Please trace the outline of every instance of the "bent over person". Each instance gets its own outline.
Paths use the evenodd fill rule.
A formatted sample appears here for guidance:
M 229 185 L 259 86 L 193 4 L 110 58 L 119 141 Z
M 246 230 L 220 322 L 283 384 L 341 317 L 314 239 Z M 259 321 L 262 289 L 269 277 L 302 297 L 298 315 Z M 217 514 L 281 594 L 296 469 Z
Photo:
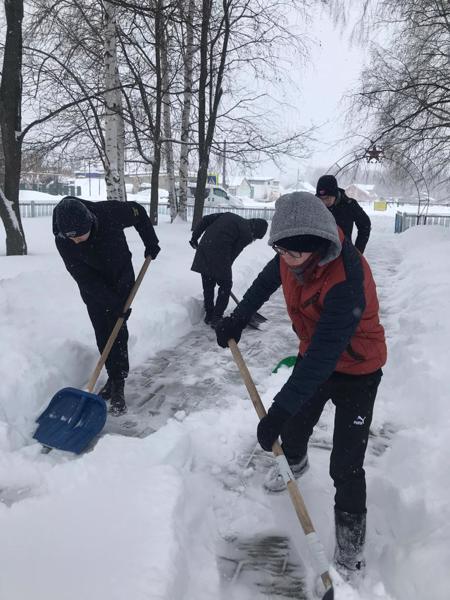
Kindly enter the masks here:
M 349 577 L 364 566 L 363 554 L 366 526 L 366 483 L 363 465 L 374 403 L 386 358 L 385 332 L 379 320 L 379 307 L 375 284 L 368 263 L 338 228 L 332 215 L 318 198 L 306 192 L 297 192 L 280 197 L 276 203 L 269 241 L 276 254 L 260 273 L 230 317 L 224 319 L 215 327 L 219 346 L 226 347 L 230 338 L 238 341 L 251 316 L 281 285 L 285 299 L 287 311 L 299 340 L 299 354 L 291 376 L 276 395 L 266 416 L 260 421 L 257 431 L 258 442 L 268 452 L 280 434 L 283 448 L 295 478 L 300 477 L 308 468 L 307 448 L 309 439 L 329 399 L 335 406 L 333 445 L 330 460 L 330 472 L 335 488 L 336 566 L 344 576 Z M 264 482 L 268 491 L 278 492 L 286 487 L 275 465 Z
M 316 188 L 316 196 L 322 200 L 334 217 L 338 226 L 342 229 L 343 232 L 351 241 L 354 224 L 358 232 L 354 243 L 355 247 L 363 254 L 369 239 L 371 230 L 371 222 L 370 218 L 358 202 L 354 199 L 346 195 L 344 189 L 338 187 L 337 179 L 332 175 L 324 175 L 319 178 Z
M 196 251 L 191 270 L 201 273 L 206 316 L 204 320 L 214 328 L 217 322 L 221 319 L 228 304 L 232 288 L 232 264 L 245 247 L 256 239 L 262 239 L 266 233 L 269 224 L 263 219 L 245 219 L 233 213 L 227 212 L 208 215 L 203 217 L 194 229 L 189 243 Z M 218 288 L 217 298 L 215 301 L 215 290 L 216 284 Z M 198 241 L 201 236 L 200 244 Z
M 144 208 L 135 202 L 104 201 L 100 202 L 93 202 L 72 197 L 64 197 L 56 206 L 53 215 L 53 231 L 57 248 L 67 269 L 78 285 L 82 299 L 86 305 L 89 316 L 94 328 L 98 350 L 102 352 L 118 318 L 123 317 L 127 319 L 132 309 L 123 314 L 123 308 L 135 281 L 135 277 L 130 253 L 123 228 L 134 226 L 138 232 L 145 246 L 145 256 L 156 258 L 160 250 L 153 226 Z M 99 393 L 106 400 L 111 400 L 110 412 L 116 416 L 127 412 L 124 391 L 124 382 L 129 370 L 128 353 L 128 331 L 125 321 L 112 347 L 106 362 L 108 381 Z

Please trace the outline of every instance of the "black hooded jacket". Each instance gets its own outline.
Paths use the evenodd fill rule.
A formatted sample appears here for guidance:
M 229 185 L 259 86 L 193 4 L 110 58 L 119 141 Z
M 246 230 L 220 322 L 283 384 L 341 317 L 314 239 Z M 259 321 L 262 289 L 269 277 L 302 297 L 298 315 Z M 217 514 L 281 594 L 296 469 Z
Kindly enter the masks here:
M 337 224 L 342 230 L 345 236 L 352 240 L 353 224 L 357 229 L 357 236 L 354 245 L 363 254 L 370 236 L 371 224 L 370 218 L 355 199 L 348 197 L 343 189 L 339 188 L 339 195 L 333 205 L 329 209 L 335 218 Z
M 232 264 L 242 250 L 256 238 L 261 239 L 266 234 L 268 223 L 263 219 L 245 219 L 233 213 L 227 212 L 204 216 L 195 228 L 192 235 L 192 240 L 196 242 L 202 236 L 198 249 L 195 255 L 191 270 L 213 277 L 217 281 L 232 282 Z
M 131 255 L 124 232 L 124 228 L 134 226 L 143 241 L 147 252 L 158 245 L 158 239 L 150 220 L 144 208 L 135 202 L 104 201 L 95 202 L 79 199 L 95 217 L 88 241 L 77 244 L 62 235 L 58 229 L 56 216 L 57 206 L 53 214 L 53 231 L 57 248 L 69 272 L 78 284 L 83 301 L 88 305 L 96 305 L 115 312 L 120 312 L 127 297 L 134 283 L 134 272 L 131 259 Z

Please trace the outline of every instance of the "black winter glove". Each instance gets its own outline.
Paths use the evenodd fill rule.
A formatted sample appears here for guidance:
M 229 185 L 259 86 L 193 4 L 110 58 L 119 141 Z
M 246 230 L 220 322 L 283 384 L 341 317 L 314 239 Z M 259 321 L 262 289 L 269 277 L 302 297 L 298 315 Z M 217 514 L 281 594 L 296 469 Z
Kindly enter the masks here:
M 257 428 L 257 438 L 260 445 L 264 450 L 270 452 L 274 443 L 279 436 L 283 428 L 284 423 L 292 416 L 285 410 L 275 403 L 273 403 L 269 409 L 266 416 L 261 419 Z
M 228 341 L 233 338 L 237 344 L 240 339 L 243 330 L 246 326 L 240 320 L 232 316 L 221 319 L 218 323 L 215 328 L 216 336 L 218 345 L 224 348 L 228 348 Z
M 195 250 L 197 250 L 199 246 L 198 241 L 197 241 L 192 238 L 189 242 L 190 246 Z
M 156 244 L 148 247 L 146 247 L 144 255 L 146 259 L 149 255 L 152 259 L 156 259 L 156 258 L 159 253 L 161 249 L 160 249 L 159 245 Z

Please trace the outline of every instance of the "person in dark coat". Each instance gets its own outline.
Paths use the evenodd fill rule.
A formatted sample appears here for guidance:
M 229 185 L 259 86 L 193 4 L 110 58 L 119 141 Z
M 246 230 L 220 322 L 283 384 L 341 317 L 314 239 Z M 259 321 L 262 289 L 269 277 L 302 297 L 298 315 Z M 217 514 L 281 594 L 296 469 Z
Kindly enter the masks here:
M 316 190 L 316 196 L 320 198 L 333 215 L 337 224 L 351 241 L 354 224 L 357 230 L 357 236 L 354 244 L 357 249 L 363 254 L 369 239 L 371 230 L 371 220 L 367 214 L 356 200 L 347 196 L 344 190 L 338 187 L 337 179 L 332 175 L 323 175 L 318 179 Z
M 232 264 L 245 247 L 256 239 L 263 239 L 269 224 L 263 219 L 245 219 L 233 213 L 227 212 L 204 216 L 194 229 L 189 243 L 196 251 L 191 270 L 201 273 L 204 299 L 205 317 L 205 323 L 215 327 L 216 323 L 221 319 L 228 304 L 232 288 Z M 216 284 L 218 288 L 217 298 L 215 302 L 215 288 Z M 201 236 L 200 244 L 198 241 Z
M 98 350 L 102 352 L 119 316 L 128 319 L 131 309 L 123 315 L 123 308 L 135 281 L 135 277 L 130 253 L 123 228 L 134 226 L 138 232 L 145 246 L 145 256 L 156 258 L 160 250 L 156 233 L 144 208 L 135 202 L 104 201 L 100 202 L 93 202 L 73 197 L 65 197 L 56 206 L 53 213 L 53 230 L 56 246 L 67 269 L 76 282 L 94 328 Z M 129 370 L 127 342 L 129 336 L 125 321 L 105 362 L 109 380 L 99 393 L 105 400 L 111 400 L 110 412 L 114 415 L 123 414 L 126 410 L 124 391 L 124 382 Z
M 276 254 L 254 281 L 230 317 L 223 318 L 216 326 L 217 343 L 226 348 L 229 340 L 239 341 L 242 332 L 251 317 L 281 285 L 293 328 L 299 339 L 299 354 L 291 376 L 276 395 L 265 417 L 258 423 L 257 436 L 262 448 L 269 452 L 280 434 L 283 449 L 295 478 L 300 477 L 308 468 L 307 448 L 309 439 L 329 398 L 336 407 L 330 469 L 335 488 L 336 566 L 344 576 L 351 576 L 362 568 L 366 525 L 366 483 L 363 465 L 374 403 L 387 355 L 384 330 L 379 320 L 379 307 L 375 283 L 368 263 L 338 227 L 332 215 L 318 198 L 308 192 L 297 192 L 280 197 L 276 203 L 269 241 Z M 276 464 L 266 477 L 265 488 L 271 492 L 280 492 L 287 486 Z

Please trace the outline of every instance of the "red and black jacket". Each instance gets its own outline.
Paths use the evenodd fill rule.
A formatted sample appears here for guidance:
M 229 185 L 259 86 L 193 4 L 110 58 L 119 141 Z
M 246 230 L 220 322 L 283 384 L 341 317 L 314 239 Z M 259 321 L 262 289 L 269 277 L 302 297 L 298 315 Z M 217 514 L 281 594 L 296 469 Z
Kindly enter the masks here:
M 387 355 L 384 332 L 378 316 L 379 308 L 375 283 L 368 263 L 341 231 L 342 250 L 339 256 L 323 266 L 317 266 L 311 278 L 305 283 L 301 284 L 283 261 L 277 256 L 270 261 L 256 279 L 233 314 L 245 323 L 282 284 L 288 312 L 300 341 L 299 353 L 302 359 L 287 382 L 273 400 L 290 413 L 295 414 L 302 404 L 310 399 L 318 388 L 335 371 L 352 375 L 364 375 L 375 372 L 385 364 Z

